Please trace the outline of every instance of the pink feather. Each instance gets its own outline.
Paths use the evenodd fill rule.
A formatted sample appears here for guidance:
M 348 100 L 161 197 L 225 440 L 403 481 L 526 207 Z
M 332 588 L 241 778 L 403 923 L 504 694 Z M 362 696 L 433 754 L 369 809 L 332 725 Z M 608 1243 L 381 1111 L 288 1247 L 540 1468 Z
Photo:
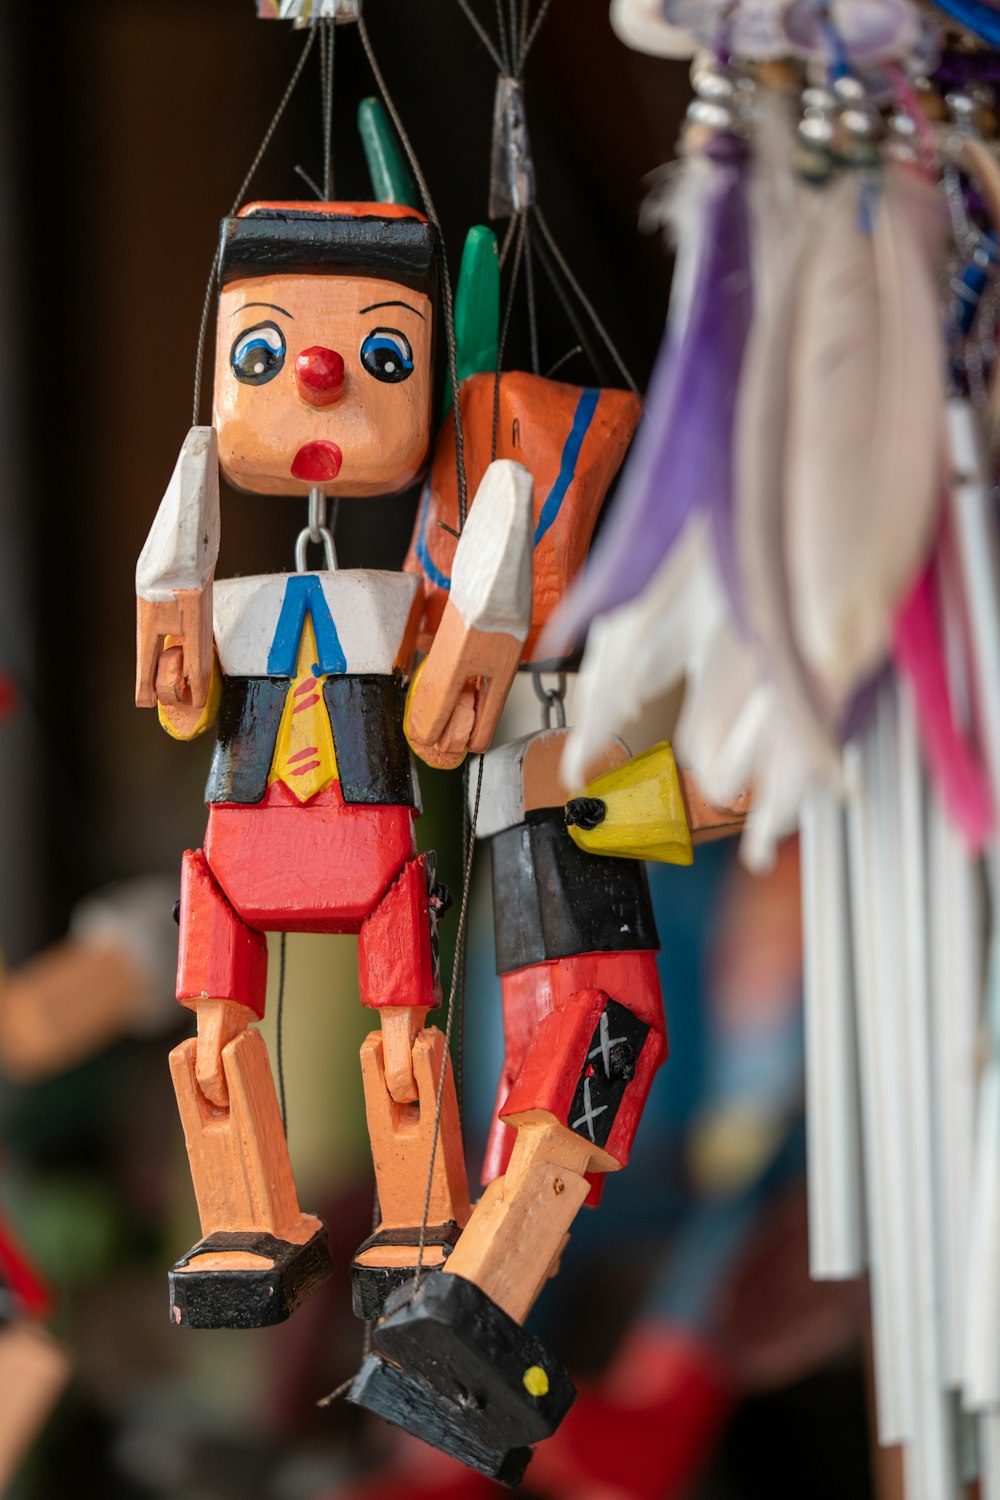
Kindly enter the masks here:
M 933 557 L 896 613 L 893 624 L 893 655 L 898 668 L 908 681 L 913 693 L 924 756 L 943 803 L 974 853 L 982 850 L 994 827 L 994 811 L 988 782 L 975 750 L 957 724 L 953 710 L 944 649 L 940 633 L 935 562 Z

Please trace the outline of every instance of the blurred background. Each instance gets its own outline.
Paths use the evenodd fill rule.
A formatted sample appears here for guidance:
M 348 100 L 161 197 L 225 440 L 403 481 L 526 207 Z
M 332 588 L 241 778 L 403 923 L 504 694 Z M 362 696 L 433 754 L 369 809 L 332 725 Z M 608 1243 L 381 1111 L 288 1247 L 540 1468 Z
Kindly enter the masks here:
M 249 0 L 89 0 L 89 4 L 0 8 L 0 307 L 5 340 L 0 387 L 0 939 L 9 979 L 0 1001 L 0 1212 L 54 1295 L 49 1325 L 72 1362 L 67 1387 L 9 1491 L 28 1500 L 84 1496 L 186 1500 L 326 1500 L 335 1496 L 481 1495 L 492 1490 L 341 1403 L 314 1405 L 357 1368 L 363 1330 L 351 1317 L 347 1262 L 370 1226 L 371 1186 L 356 1048 L 368 1027 L 357 1001 L 353 939 L 290 938 L 284 1035 L 290 1147 L 303 1203 L 326 1217 L 342 1271 L 284 1327 L 251 1333 L 180 1332 L 167 1323 L 166 1268 L 195 1237 L 196 1217 L 165 1058 L 190 1022 L 170 997 L 179 856 L 202 841 L 208 742 L 178 745 L 133 706 L 134 564 L 189 422 L 198 322 L 218 230 L 295 64 L 303 39 L 283 24 L 257 22 Z M 876 1491 L 869 1437 L 863 1291 L 809 1286 L 806 1270 L 801 1107 L 801 948 L 795 847 L 764 882 L 742 875 L 726 843 L 700 849 L 693 869 L 652 871 L 673 1056 L 659 1076 L 630 1169 L 610 1182 L 601 1211 L 585 1215 L 533 1322 L 582 1384 L 578 1410 L 603 1449 L 592 1453 L 580 1424 L 525 1479 L 529 1496 L 863 1496 Z M 688 90 L 686 68 L 630 53 L 611 34 L 605 0 L 554 0 L 529 64 L 527 95 L 540 199 L 575 272 L 642 387 L 661 338 L 669 285 L 669 252 L 636 228 L 645 179 L 671 157 Z M 455 3 L 368 0 L 368 30 L 435 197 L 454 267 L 467 227 L 486 218 L 494 72 L 489 58 Z M 502 1047 L 486 859 L 479 860 L 474 893 L 463 1070 L 470 1171 L 478 1174 Z M 303 516 L 295 503 L 231 494 L 223 496 L 222 574 L 286 568 Z M 313 58 L 253 183 L 251 197 L 309 196 L 295 166 L 318 176 L 322 154 L 318 56 Z M 417 501 L 413 494 L 342 506 L 336 534 L 341 565 L 400 566 Z M 335 163 L 337 196 L 364 197 L 367 185 L 353 115 L 373 84 L 357 35 L 349 25 L 336 33 Z M 460 780 L 425 772 L 422 837 L 453 889 L 460 885 Z M 554 298 L 541 300 L 543 370 L 576 342 Z M 55 1037 L 45 1003 L 73 973 L 78 1024 L 63 1014 Z M 517 304 L 507 364 L 526 362 L 527 319 Z M 577 359 L 564 379 L 601 378 Z

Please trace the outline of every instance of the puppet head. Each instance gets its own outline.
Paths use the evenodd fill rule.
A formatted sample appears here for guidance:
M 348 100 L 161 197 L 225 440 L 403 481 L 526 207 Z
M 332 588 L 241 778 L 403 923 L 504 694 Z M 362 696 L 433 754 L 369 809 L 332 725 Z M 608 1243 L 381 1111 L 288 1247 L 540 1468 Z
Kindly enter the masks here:
M 214 415 L 222 471 L 231 484 L 251 492 L 303 496 L 316 486 L 329 495 L 367 496 L 397 492 L 417 480 L 429 454 L 432 415 L 435 252 L 432 228 L 417 211 L 397 203 L 273 203 L 253 203 L 223 221 L 218 265 L 220 286 L 214 388 Z

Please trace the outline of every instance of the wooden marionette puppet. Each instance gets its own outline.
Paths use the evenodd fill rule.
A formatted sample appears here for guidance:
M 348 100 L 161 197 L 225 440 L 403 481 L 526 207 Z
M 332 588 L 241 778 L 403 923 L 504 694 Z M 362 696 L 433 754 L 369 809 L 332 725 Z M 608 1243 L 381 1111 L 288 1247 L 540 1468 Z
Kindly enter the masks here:
M 489 802 L 515 811 L 490 815 L 512 877 L 500 907 L 511 1043 L 497 1179 L 473 1211 L 468 1198 L 453 1080 L 442 1034 L 425 1020 L 439 1000 L 435 926 L 445 895 L 413 835 L 418 806 L 407 742 L 428 762 L 447 765 L 488 748 L 512 678 L 576 569 L 639 412 L 635 397 L 519 376 L 500 382 L 500 444 L 486 437 L 493 396 L 482 349 L 460 344 L 459 371 L 480 373 L 461 388 L 473 498 L 457 544 L 439 550 L 448 484 L 456 494 L 454 440 L 444 436 L 414 545 L 423 576 L 340 569 L 322 519 L 327 496 L 372 498 L 410 485 L 430 451 L 436 265 L 433 227 L 411 204 L 412 185 L 382 177 L 381 203 L 252 203 L 222 222 L 213 427 L 192 428 L 138 564 L 138 703 L 157 709 L 168 733 L 189 740 L 218 720 L 204 849 L 184 856 L 177 997 L 197 1014 L 198 1034 L 170 1058 L 202 1224 L 202 1239 L 171 1270 L 171 1318 L 186 1326 L 257 1326 L 282 1320 L 331 1270 L 325 1227 L 298 1203 L 264 1042 L 250 1023 L 263 1014 L 267 931 L 358 933 L 361 996 L 381 1020 L 361 1051 L 381 1221 L 352 1264 L 355 1311 L 374 1321 L 393 1297 L 351 1396 L 488 1473 L 516 1482 L 535 1442 L 556 1426 L 573 1398 L 568 1376 L 521 1324 L 555 1264 L 569 1226 L 599 1174 L 623 1165 L 653 1071 L 665 1054 L 662 1004 L 652 956 L 657 945 L 638 867 L 581 854 L 561 824 L 565 799 L 547 736 L 512 750 Z M 216 581 L 219 469 L 239 489 L 310 499 L 310 527 L 300 535 L 295 572 Z M 493 236 L 473 233 L 464 278 L 474 288 L 497 273 Z M 373 111 L 367 123 L 379 162 L 399 157 Z M 672 761 L 659 758 L 651 784 L 678 792 Z M 550 901 L 538 884 L 546 859 L 561 879 Z M 546 1045 L 524 1049 L 523 1028 L 539 1023 Z M 307 546 L 318 538 L 326 566 L 308 569 Z M 413 1287 L 415 1272 L 449 1269 Z M 621 919 L 613 932 L 601 892 Z M 533 930 L 517 933 L 520 909 Z M 426 656 L 411 678 L 418 643 Z
M 601 503 L 620 466 L 640 410 L 633 392 L 560 383 L 539 374 L 535 340 L 532 372 L 499 372 L 499 270 L 492 233 L 471 231 L 456 293 L 456 329 L 471 357 L 459 368 L 465 467 L 471 489 L 499 456 L 523 462 L 533 477 L 532 619 L 518 657 L 560 723 L 489 753 L 470 777 L 470 807 L 477 835 L 491 840 L 497 961 L 503 992 L 505 1053 L 484 1177 L 486 1191 L 438 1277 L 402 1289 L 390 1299 L 350 1398 L 509 1483 L 520 1477 L 530 1443 L 552 1430 L 567 1402 L 566 1373 L 520 1328 L 557 1261 L 580 1206 L 599 1202 L 604 1173 L 624 1166 L 653 1074 L 667 1054 L 663 1005 L 656 965 L 657 941 L 642 859 L 690 862 L 692 833 L 713 837 L 742 825 L 746 798 L 725 809 L 710 807 L 677 768 L 667 744 L 633 760 L 620 741 L 586 767 L 586 795 L 574 797 L 559 772 L 567 737 L 560 689 L 542 688 L 541 633 L 585 558 Z M 592 316 L 537 207 L 519 83 L 524 45 L 512 71 L 498 80 L 490 216 L 511 218 L 506 244 L 515 246 L 511 291 L 534 242 L 548 271 L 563 267 L 562 299 L 574 293 Z M 443 427 L 405 567 L 419 574 L 426 599 L 420 645 L 426 649 L 457 627 L 453 575 L 464 541 L 454 541 L 461 515 L 453 427 Z M 417 753 L 434 765 L 455 765 L 458 755 L 433 743 L 441 723 L 430 716 L 431 695 L 408 716 L 408 736 Z M 477 1397 L 476 1409 L 440 1375 L 441 1362 Z M 468 1291 L 467 1282 L 486 1294 L 488 1305 Z

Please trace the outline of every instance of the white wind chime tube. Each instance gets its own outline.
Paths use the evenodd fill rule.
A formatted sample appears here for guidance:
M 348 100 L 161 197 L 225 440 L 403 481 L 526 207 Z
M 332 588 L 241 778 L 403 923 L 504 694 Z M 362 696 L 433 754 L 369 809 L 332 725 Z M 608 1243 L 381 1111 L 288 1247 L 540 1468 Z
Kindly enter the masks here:
M 935 1147 L 932 1167 L 939 1185 L 939 1222 L 941 1233 L 940 1315 L 942 1323 L 944 1375 L 949 1387 L 960 1388 L 964 1375 L 964 1307 L 967 1282 L 975 1105 L 975 1060 L 980 1002 L 978 894 L 976 868 L 937 798 L 931 796 L 929 810 L 930 895 L 929 908 L 931 1004 Z
M 907 1224 L 906 1161 L 904 1146 L 904 1079 L 900 1031 L 899 929 L 894 797 L 895 755 L 894 705 L 891 693 L 883 690 L 869 725 L 844 753 L 848 784 L 848 843 L 858 1011 L 858 1032 L 878 1436 L 883 1445 L 909 1441 L 913 1431 L 913 1335 L 910 1290 L 911 1254 Z
M 914 1363 L 913 1368 L 913 1428 L 906 1456 L 907 1500 L 957 1500 L 961 1488 L 956 1427 L 957 1403 L 945 1387 L 939 1307 L 940 1267 L 937 1218 L 938 1184 L 934 1163 L 932 1064 L 927 928 L 927 855 L 925 817 L 926 798 L 916 717 L 907 682 L 896 680 L 899 909 L 900 920 L 899 993 L 901 999 L 899 1048 L 905 1072 L 903 1147 L 906 1153 Z
M 969 1410 L 986 1413 L 995 1425 L 1000 1419 L 1000 1281 L 997 1270 L 1000 1265 L 1000 1164 L 997 1147 L 1000 1140 L 1000 1061 L 992 1048 L 980 1081 L 977 1104 L 976 1139 L 972 1176 L 973 1195 L 969 1233 L 964 1339 L 964 1403 Z M 1000 954 L 994 937 L 994 951 L 991 955 L 988 1005 L 995 1025 L 995 1008 L 1000 1000 Z M 996 1442 L 996 1434 L 980 1425 L 980 1438 L 988 1438 L 988 1445 Z M 993 1471 L 994 1491 L 1000 1500 L 1000 1471 Z M 987 1454 L 983 1451 L 984 1477 Z
M 984 1489 L 990 1500 L 1000 1500 L 1000 1351 L 994 1312 L 1000 1305 L 1000 1064 L 996 1028 L 998 936 L 996 925 L 1000 884 L 998 838 L 995 832 L 988 852 L 991 916 L 993 927 L 987 1021 L 991 1045 L 979 1089 L 976 1145 L 971 1185 L 972 1217 L 968 1229 L 962 1362 L 959 1374 L 964 1377 L 966 1406 L 987 1413 L 978 1425 Z M 981 422 L 967 401 L 951 401 L 948 416 L 952 463 L 950 514 L 958 547 L 958 557 L 971 634 L 976 698 L 995 810 L 1000 810 L 1000 555 L 996 532 L 997 518 Z
M 849 906 L 844 814 L 839 794 L 821 784 L 808 793 L 801 814 L 802 887 L 805 967 L 805 1028 L 810 1272 L 815 1279 L 849 1279 L 863 1274 L 866 1264 L 866 1253 L 854 983 L 851 964 L 852 939 Z
M 994 1411 L 977 1418 L 977 1432 L 980 1461 L 980 1500 L 1000 1500 L 1000 1413 Z

